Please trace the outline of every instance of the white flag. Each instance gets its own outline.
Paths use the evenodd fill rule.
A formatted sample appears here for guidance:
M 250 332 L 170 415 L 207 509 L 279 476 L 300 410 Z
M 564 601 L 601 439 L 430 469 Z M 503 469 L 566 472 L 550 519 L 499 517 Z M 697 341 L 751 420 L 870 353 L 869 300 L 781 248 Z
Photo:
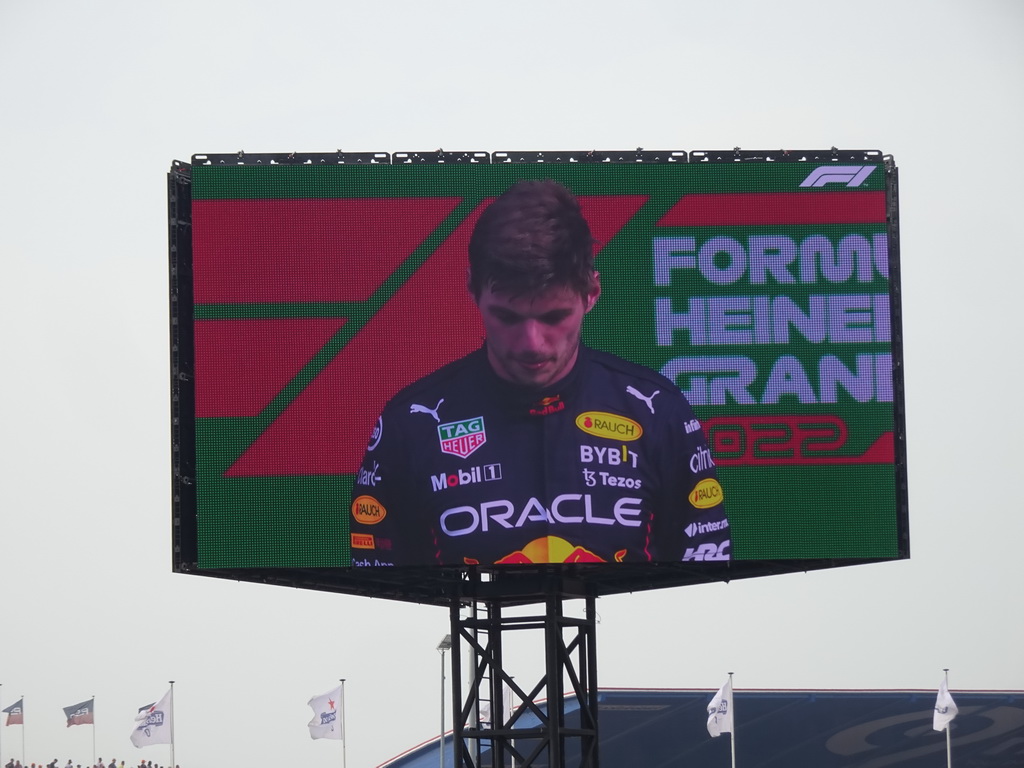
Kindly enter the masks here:
M 513 693 L 511 688 L 507 683 L 502 685 L 502 697 L 503 717 L 506 721 L 511 717 L 513 709 Z M 492 718 L 492 709 L 490 701 L 485 700 L 479 702 L 478 711 L 479 719 L 482 723 L 486 723 L 500 727 L 503 723 L 493 723 Z
M 712 737 L 717 737 L 722 733 L 733 733 L 733 696 L 731 680 L 729 680 L 718 691 L 708 706 L 707 730 Z
M 308 703 L 314 711 L 314 715 L 308 724 L 312 739 L 324 738 L 341 740 L 344 736 L 342 719 L 340 715 L 341 711 L 342 690 L 340 686 L 324 694 L 311 698 Z
M 933 730 L 938 731 L 945 730 L 950 722 L 957 716 L 958 709 L 952 697 L 949 693 L 946 680 L 943 680 L 939 688 L 933 718 Z
M 170 689 L 159 702 L 140 708 L 136 718 L 136 725 L 131 735 L 130 740 L 135 747 L 141 747 L 153 744 L 172 744 L 171 734 L 172 730 L 171 692 Z

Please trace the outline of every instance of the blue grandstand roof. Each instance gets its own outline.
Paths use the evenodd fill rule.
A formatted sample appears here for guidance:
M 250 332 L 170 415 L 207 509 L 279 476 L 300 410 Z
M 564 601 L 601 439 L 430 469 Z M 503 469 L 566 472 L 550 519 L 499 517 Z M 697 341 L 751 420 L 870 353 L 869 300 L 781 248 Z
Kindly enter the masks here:
M 935 768 L 945 766 L 946 734 L 931 730 L 936 691 L 741 690 L 734 693 L 737 765 L 741 768 Z M 599 701 L 600 768 L 730 768 L 729 735 L 712 739 L 706 729 L 706 707 L 714 692 L 689 690 L 601 689 Z M 951 691 L 960 712 L 951 727 L 953 766 L 967 768 L 1019 768 L 1024 765 L 1024 691 Z M 386 763 L 387 768 L 438 768 L 440 755 L 437 738 Z M 454 766 L 450 733 L 446 741 L 446 766 Z M 579 756 L 568 753 L 566 766 L 579 765 Z M 536 726 L 536 721 L 521 717 L 519 727 Z M 491 765 L 485 753 L 479 764 Z

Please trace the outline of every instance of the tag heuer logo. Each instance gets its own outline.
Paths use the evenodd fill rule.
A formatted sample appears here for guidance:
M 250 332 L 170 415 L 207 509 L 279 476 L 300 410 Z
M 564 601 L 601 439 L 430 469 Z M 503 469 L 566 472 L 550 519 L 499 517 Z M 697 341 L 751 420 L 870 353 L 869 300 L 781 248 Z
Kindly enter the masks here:
M 482 416 L 470 419 L 442 424 L 437 427 L 442 452 L 464 458 L 470 455 L 486 442 L 486 435 Z

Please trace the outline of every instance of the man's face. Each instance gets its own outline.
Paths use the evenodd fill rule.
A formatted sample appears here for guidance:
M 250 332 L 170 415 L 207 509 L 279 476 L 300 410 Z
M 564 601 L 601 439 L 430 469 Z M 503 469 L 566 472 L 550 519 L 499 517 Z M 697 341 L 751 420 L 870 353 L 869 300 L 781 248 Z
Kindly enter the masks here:
M 486 287 L 476 300 L 486 332 L 488 360 L 500 378 L 528 387 L 541 388 L 557 382 L 570 371 L 577 357 L 583 317 L 594 305 L 600 293 L 596 272 L 593 287 L 585 297 L 567 287 L 552 288 L 535 295 L 513 296 Z

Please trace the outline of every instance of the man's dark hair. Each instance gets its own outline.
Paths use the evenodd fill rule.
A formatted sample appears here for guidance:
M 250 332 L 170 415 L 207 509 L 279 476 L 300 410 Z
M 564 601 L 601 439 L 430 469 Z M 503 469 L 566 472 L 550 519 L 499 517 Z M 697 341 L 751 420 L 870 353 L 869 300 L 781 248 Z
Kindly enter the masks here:
M 594 241 L 588 224 L 581 212 L 578 201 L 567 188 L 554 180 L 529 180 L 517 182 L 496 199 L 481 215 L 473 231 L 469 245 L 469 289 L 477 299 L 486 288 L 513 296 L 536 294 L 550 288 L 568 287 L 581 296 L 588 294 L 594 282 L 593 249 Z

